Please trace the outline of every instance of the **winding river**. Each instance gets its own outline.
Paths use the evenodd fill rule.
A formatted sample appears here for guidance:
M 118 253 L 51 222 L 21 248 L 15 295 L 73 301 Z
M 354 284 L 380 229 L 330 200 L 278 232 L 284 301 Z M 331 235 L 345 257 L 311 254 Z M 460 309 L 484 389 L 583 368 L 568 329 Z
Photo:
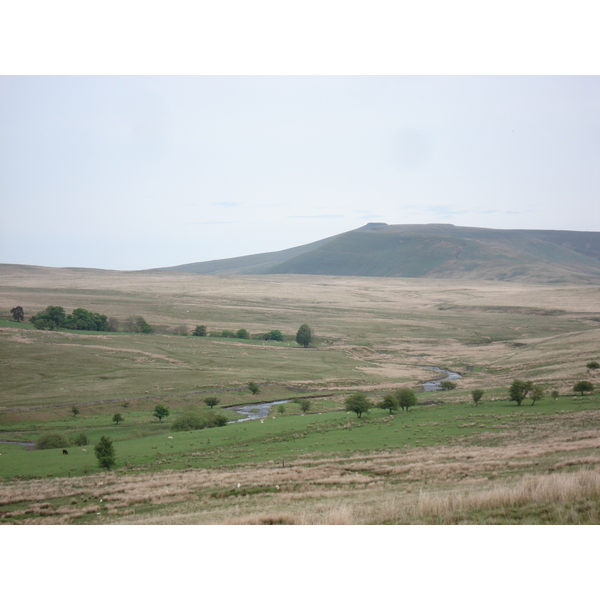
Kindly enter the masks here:
M 442 389 L 440 384 L 444 381 L 454 380 L 463 378 L 460 374 L 444 369 L 438 367 L 426 366 L 422 366 L 421 368 L 432 370 L 445 373 L 447 375 L 441 378 L 426 382 L 423 385 L 423 390 L 426 392 L 435 391 L 439 391 Z

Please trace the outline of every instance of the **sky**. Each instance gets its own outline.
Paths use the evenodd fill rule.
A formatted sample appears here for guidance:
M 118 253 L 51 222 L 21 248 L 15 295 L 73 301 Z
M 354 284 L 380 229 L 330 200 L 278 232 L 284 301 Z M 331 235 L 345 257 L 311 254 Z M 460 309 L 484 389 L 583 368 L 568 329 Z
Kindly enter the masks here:
M 105 74 L 55 69 L 5 69 L 0 78 L 0 263 L 131 270 L 170 266 L 287 249 L 355 229 L 373 221 L 394 224 L 449 223 L 465 226 L 513 229 L 554 229 L 600 231 L 600 77 L 596 75 L 437 74 L 430 66 L 409 74 L 233 74 L 225 67 L 220 74 L 164 75 L 120 75 L 112 62 Z

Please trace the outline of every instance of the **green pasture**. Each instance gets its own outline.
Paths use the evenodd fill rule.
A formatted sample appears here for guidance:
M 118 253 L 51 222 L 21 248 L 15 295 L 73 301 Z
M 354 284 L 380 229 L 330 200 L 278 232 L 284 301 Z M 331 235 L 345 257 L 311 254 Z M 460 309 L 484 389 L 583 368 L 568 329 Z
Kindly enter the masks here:
M 311 460 L 420 446 L 460 444 L 468 438 L 472 447 L 480 437 L 484 445 L 494 445 L 495 435 L 516 429 L 531 431 L 529 441 L 534 439 L 536 430 L 548 427 L 565 412 L 599 409 L 600 396 L 546 398 L 532 407 L 527 399 L 520 408 L 509 401 L 505 398 L 490 402 L 483 400 L 477 408 L 472 402 L 419 405 L 406 412 L 389 415 L 388 411 L 374 408 L 360 419 L 344 411 L 326 412 L 316 399 L 310 413 L 300 416 L 297 405 L 289 403 L 283 416 L 273 409 L 264 422 L 258 420 L 229 424 L 224 427 L 185 432 L 172 432 L 170 428 L 176 411 L 162 424 L 149 422 L 148 415 L 123 413 L 126 420 L 119 425 L 107 424 L 105 416 L 79 420 L 70 426 L 64 421 L 45 424 L 44 430 L 59 430 L 67 434 L 84 432 L 91 439 L 84 453 L 79 447 L 70 447 L 68 456 L 62 455 L 62 449 L 30 450 L 23 446 L 0 444 L 0 476 L 7 479 L 15 478 L 71 476 L 100 472 L 92 447 L 103 434 L 112 438 L 116 450 L 117 468 L 120 472 L 196 468 L 224 468 L 256 464 L 284 465 L 298 459 Z M 441 393 L 419 394 L 419 402 L 442 397 Z M 29 439 L 42 431 L 27 431 Z

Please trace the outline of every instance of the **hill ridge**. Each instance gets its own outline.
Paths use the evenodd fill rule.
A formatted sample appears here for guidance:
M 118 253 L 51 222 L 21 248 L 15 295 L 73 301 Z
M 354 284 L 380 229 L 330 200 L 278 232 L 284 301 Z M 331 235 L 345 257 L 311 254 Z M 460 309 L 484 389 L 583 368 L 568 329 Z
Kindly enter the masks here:
M 380 277 L 411 277 L 476 279 L 554 283 L 600 283 L 600 233 L 560 230 L 494 229 L 432 223 L 423 225 L 375 223 L 291 249 L 226 259 L 186 264 L 158 269 L 203 274 L 301 274 Z

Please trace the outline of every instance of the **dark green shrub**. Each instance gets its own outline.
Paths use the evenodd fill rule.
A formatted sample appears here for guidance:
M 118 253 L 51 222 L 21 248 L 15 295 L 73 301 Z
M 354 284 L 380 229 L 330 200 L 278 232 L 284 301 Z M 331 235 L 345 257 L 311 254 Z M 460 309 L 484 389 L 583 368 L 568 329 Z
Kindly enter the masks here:
M 174 422 L 171 428 L 174 431 L 184 431 L 197 430 L 207 428 L 224 426 L 227 422 L 227 418 L 223 415 L 212 411 L 189 410 L 177 417 Z
M 444 390 L 446 391 L 448 390 L 452 390 L 456 389 L 457 385 L 455 382 L 449 380 L 445 380 L 440 383 L 440 387 Z
M 230 330 L 223 330 L 221 334 L 221 337 L 226 338 L 235 338 L 236 336 L 235 332 L 234 332 Z
M 258 394 L 260 391 L 260 387 L 254 381 L 250 381 L 247 386 L 249 390 L 254 395 Z
M 207 335 L 207 327 L 203 325 L 197 325 L 192 335 L 195 336 L 199 336 L 203 337 Z
M 234 336 L 240 339 L 250 339 L 250 335 L 248 331 L 245 329 L 239 329 Z
M 77 446 L 84 446 L 88 445 L 89 441 L 87 435 L 84 433 L 80 433 L 74 437 L 70 438 L 72 445 Z
M 67 438 L 64 434 L 60 433 L 47 433 L 40 436 L 36 441 L 36 449 L 43 449 L 64 448 L 70 446 L 70 444 Z
M 101 468 L 110 469 L 115 465 L 115 451 L 111 439 L 107 437 L 103 436 L 93 449 L 98 460 L 99 465 Z

